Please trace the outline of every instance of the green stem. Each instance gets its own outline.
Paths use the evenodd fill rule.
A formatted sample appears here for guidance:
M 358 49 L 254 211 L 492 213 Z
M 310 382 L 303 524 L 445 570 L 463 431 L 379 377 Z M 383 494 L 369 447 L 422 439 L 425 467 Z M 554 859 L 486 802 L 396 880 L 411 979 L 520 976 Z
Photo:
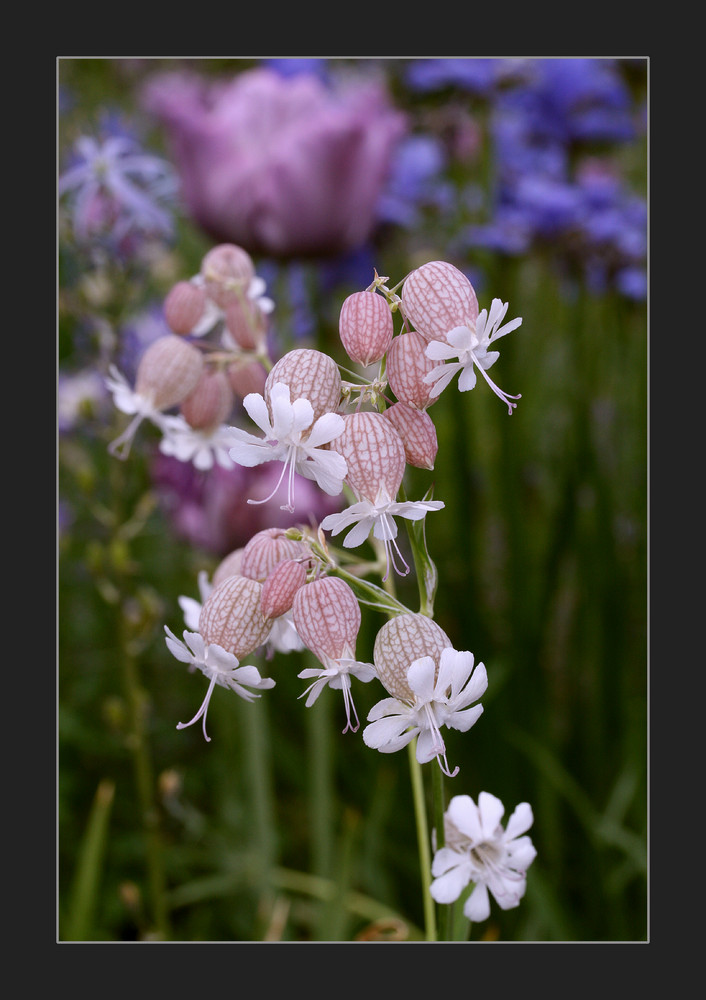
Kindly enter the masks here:
M 445 844 L 444 827 L 444 815 L 446 804 L 443 774 L 440 767 L 433 767 L 432 787 L 434 827 L 436 838 L 435 846 L 437 850 L 441 849 Z M 445 941 L 453 939 L 450 933 L 452 925 L 452 905 L 441 904 L 438 909 L 439 917 L 440 939 Z
M 408 744 L 408 752 L 418 844 L 421 881 L 422 885 L 425 934 L 427 941 L 437 941 L 435 905 L 429 891 L 431 880 L 431 862 L 430 845 L 421 765 L 416 759 L 416 738 Z

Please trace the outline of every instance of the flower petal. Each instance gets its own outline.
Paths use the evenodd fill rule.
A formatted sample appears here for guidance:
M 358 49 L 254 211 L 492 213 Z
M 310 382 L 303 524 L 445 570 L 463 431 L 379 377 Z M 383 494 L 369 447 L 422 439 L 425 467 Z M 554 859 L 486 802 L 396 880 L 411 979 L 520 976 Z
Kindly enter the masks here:
M 262 430 L 266 437 L 271 438 L 274 436 L 273 430 L 266 401 L 262 395 L 255 393 L 248 393 L 243 400 L 243 407 L 256 425 Z
M 463 911 L 466 918 L 473 922 L 480 922 L 486 920 L 490 914 L 490 905 L 487 888 L 484 883 L 478 883 L 465 903 Z
M 324 444 L 326 444 L 338 437 L 343 431 L 345 424 L 343 417 L 339 414 L 331 412 L 324 414 L 317 419 L 304 443 L 307 448 L 317 448 Z

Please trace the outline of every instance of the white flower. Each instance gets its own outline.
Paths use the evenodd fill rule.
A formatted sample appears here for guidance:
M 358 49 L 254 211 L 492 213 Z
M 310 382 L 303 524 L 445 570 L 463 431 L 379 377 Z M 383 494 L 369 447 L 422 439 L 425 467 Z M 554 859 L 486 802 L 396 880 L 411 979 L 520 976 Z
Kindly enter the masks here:
M 187 596 L 179 596 L 178 602 L 184 614 L 184 620 L 187 627 L 190 631 L 198 632 L 200 614 L 203 603 L 205 602 L 213 588 L 209 580 L 206 571 L 200 570 L 197 576 L 197 582 L 201 600 L 199 601 Z M 192 665 L 192 669 L 196 669 Z
M 206 732 L 206 715 L 211 696 L 216 684 L 229 688 L 245 700 L 250 701 L 260 696 L 247 688 L 268 689 L 276 685 L 272 678 L 262 678 L 257 668 L 251 665 L 240 666 L 238 659 L 234 655 L 216 644 L 205 644 L 203 637 L 197 632 L 183 631 L 184 642 L 180 641 L 165 625 L 166 643 L 169 649 L 177 659 L 188 664 L 191 670 L 198 668 L 210 681 L 206 695 L 197 713 L 188 723 L 178 723 L 177 729 L 183 729 L 197 722 L 199 718 L 203 719 L 202 726 L 205 739 L 211 741 Z
M 293 512 L 293 488 L 295 472 L 316 482 L 327 494 L 336 496 L 342 492 L 344 479 L 347 473 L 346 461 L 339 453 L 321 448 L 340 435 L 344 427 L 343 416 L 332 412 L 324 414 L 314 422 L 314 412 L 311 403 L 305 397 L 290 401 L 290 389 L 285 383 L 276 382 L 272 388 L 270 395 L 272 414 L 271 422 L 266 401 L 261 394 L 251 393 L 245 397 L 243 404 L 250 417 L 264 433 L 264 438 L 259 438 L 239 428 L 232 428 L 236 442 L 230 449 L 230 456 L 237 464 L 250 467 L 269 461 L 281 461 L 283 465 L 282 473 L 272 493 L 260 501 L 249 499 L 247 503 L 266 503 L 277 492 L 286 474 L 288 478 L 287 504 L 280 508 Z
M 414 501 L 394 502 L 382 487 L 373 503 L 365 499 L 349 506 L 341 512 L 328 515 L 322 520 L 320 527 L 325 530 L 330 530 L 333 537 L 351 525 L 355 525 L 342 542 L 344 546 L 350 548 L 359 546 L 369 537 L 371 529 L 375 538 L 383 541 L 387 559 L 387 568 L 383 583 L 387 578 L 391 563 L 398 575 L 407 575 L 409 569 L 395 541 L 398 531 L 394 516 L 400 516 L 412 520 L 420 520 L 430 511 L 442 509 L 446 505 L 441 501 Z M 402 563 L 405 571 L 400 570 L 394 560 L 395 551 Z
M 131 443 L 139 424 L 146 419 L 161 428 L 166 417 L 155 407 L 149 399 L 135 391 L 122 374 L 114 365 L 109 365 L 109 377 L 105 377 L 105 384 L 112 394 L 114 405 L 123 413 L 134 416 L 127 428 L 108 446 L 109 453 L 125 458 L 129 452 Z
M 461 325 L 446 332 L 447 343 L 432 341 L 427 345 L 425 353 L 430 359 L 445 362 L 457 357 L 454 363 L 442 363 L 425 375 L 423 381 L 432 385 L 431 396 L 438 396 L 450 382 L 456 373 L 460 373 L 458 386 L 461 391 L 473 390 L 476 383 L 475 364 L 491 388 L 507 405 L 510 415 L 517 404 L 509 400 L 520 399 L 521 395 L 511 396 L 500 389 L 485 373 L 499 357 L 499 351 L 488 350 L 492 343 L 520 326 L 523 320 L 519 317 L 500 327 L 509 303 L 502 303 L 500 299 L 493 299 L 489 314 L 485 309 L 479 314 L 473 327 Z
M 307 708 L 313 704 L 327 685 L 333 689 L 341 689 L 343 693 L 347 722 L 342 732 L 346 733 L 349 729 L 355 733 L 360 727 L 351 692 L 350 676 L 354 676 L 365 683 L 377 676 L 374 665 L 358 661 L 352 656 L 345 656 L 335 659 L 324 654 L 323 664 L 322 668 L 306 668 L 298 674 L 298 678 L 307 679 L 312 677 L 317 679 L 298 697 L 308 696 L 305 704 Z M 351 721 L 351 711 L 355 719 L 355 725 Z
M 444 816 L 445 845 L 435 853 L 431 870 L 433 878 L 430 888 L 431 896 L 439 903 L 450 903 L 456 900 L 470 883 L 476 884 L 464 905 L 464 915 L 473 922 L 485 920 L 490 914 L 489 891 L 503 910 L 516 907 L 525 893 L 527 869 L 537 855 L 530 837 L 523 836 L 533 823 L 533 813 L 528 803 L 520 803 L 509 819 L 505 830 L 500 823 L 505 808 L 501 801 L 490 793 L 480 792 L 477 806 L 467 794 L 453 797 Z
M 183 462 L 190 462 L 200 471 L 211 469 L 215 463 L 225 469 L 233 468 L 234 464 L 228 452 L 235 441 L 234 428 L 224 425 L 220 425 L 210 429 L 194 429 L 181 415 L 162 417 L 160 424 L 163 436 L 159 448 L 163 454 L 174 457 Z
M 440 730 L 442 725 L 464 732 L 468 731 L 483 712 L 482 705 L 470 706 L 480 698 L 487 688 L 487 672 L 483 663 L 478 663 L 474 671 L 474 655 L 468 651 L 457 651 L 448 646 L 441 653 L 437 677 L 435 682 L 435 663 L 430 655 L 412 661 L 406 676 L 407 683 L 414 695 L 414 703 L 391 698 L 384 699 L 373 706 L 367 717 L 370 723 L 363 732 L 364 741 L 369 747 L 388 753 L 398 751 L 418 735 L 416 758 L 421 763 L 426 763 L 436 757 L 443 772 L 451 777 L 458 773 L 458 767 L 451 773 L 448 768 L 445 745 Z

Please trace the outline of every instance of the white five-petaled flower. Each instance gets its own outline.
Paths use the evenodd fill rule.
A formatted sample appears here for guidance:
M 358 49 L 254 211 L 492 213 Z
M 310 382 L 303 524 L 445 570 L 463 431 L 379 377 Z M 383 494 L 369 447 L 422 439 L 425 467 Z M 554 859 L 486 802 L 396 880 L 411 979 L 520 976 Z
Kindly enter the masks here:
M 489 891 L 503 910 L 518 906 L 526 890 L 526 871 L 536 856 L 536 851 L 529 836 L 524 835 L 534 821 L 531 806 L 525 802 L 517 806 L 504 829 L 500 823 L 504 810 L 503 802 L 489 793 L 480 792 L 477 806 L 467 794 L 453 797 L 444 815 L 444 829 L 445 845 L 436 852 L 432 863 L 430 892 L 435 901 L 442 904 L 454 902 L 471 882 L 476 884 L 464 904 L 464 915 L 473 922 L 485 920 L 490 914 Z
M 154 406 L 151 400 L 137 392 L 118 369 L 113 365 L 109 365 L 109 376 L 105 377 L 105 384 L 112 394 L 114 404 L 118 410 L 128 415 L 132 415 L 133 419 L 117 439 L 111 442 L 108 449 L 111 454 L 120 454 L 122 449 L 125 456 L 129 450 L 131 441 L 138 427 L 143 420 L 148 420 L 161 429 L 165 418 L 163 413 Z
M 347 723 L 342 732 L 346 733 L 349 729 L 353 732 L 358 732 L 359 722 L 352 697 L 350 677 L 354 676 L 362 682 L 368 682 L 377 676 L 374 665 L 358 661 L 352 656 L 343 656 L 337 659 L 324 655 L 321 668 L 307 668 L 299 673 L 298 677 L 303 679 L 316 678 L 313 682 L 299 697 L 308 696 L 305 704 L 307 708 L 313 704 L 327 685 L 333 689 L 341 689 L 343 693 Z M 351 720 L 351 712 L 356 720 L 354 725 Z
M 262 500 L 249 499 L 247 503 L 264 503 L 272 499 L 287 474 L 287 504 L 282 506 L 283 510 L 294 511 L 293 492 L 295 472 L 316 482 L 323 491 L 334 496 L 341 493 L 347 470 L 346 462 L 342 455 L 322 448 L 344 432 L 343 416 L 332 412 L 323 414 L 314 422 L 314 411 L 310 402 L 303 397 L 290 401 L 290 390 L 286 384 L 277 381 L 270 391 L 271 421 L 267 403 L 262 395 L 255 393 L 248 394 L 242 402 L 250 417 L 264 433 L 263 439 L 238 428 L 233 428 L 235 443 L 228 453 L 237 464 L 250 467 L 269 461 L 281 461 L 283 465 L 282 473 L 272 493 Z
M 485 309 L 480 312 L 474 326 L 463 325 L 455 327 L 446 333 L 447 343 L 433 340 L 426 346 L 425 353 L 430 359 L 443 362 L 424 376 L 423 381 L 432 385 L 431 396 L 438 396 L 450 382 L 456 373 L 460 373 L 458 385 L 461 391 L 473 390 L 476 383 L 476 366 L 494 393 L 506 403 L 510 414 L 517 404 L 511 401 L 522 397 L 508 395 L 492 381 L 486 373 L 499 357 L 499 351 L 489 350 L 492 344 L 521 325 L 523 319 L 517 318 L 500 327 L 508 308 L 508 303 L 504 303 L 499 299 L 493 299 L 489 313 Z
M 379 701 L 368 714 L 369 724 L 363 732 L 363 740 L 369 747 L 388 753 L 398 751 L 417 736 L 416 757 L 420 763 L 427 763 L 436 757 L 443 772 L 451 777 L 458 773 L 458 767 L 450 773 L 446 757 L 446 749 L 440 730 L 444 726 L 464 732 L 468 731 L 483 712 L 483 705 L 473 705 L 486 691 L 488 682 L 486 669 L 483 663 L 478 663 L 474 670 L 474 655 L 468 651 L 459 651 L 447 646 L 441 653 L 437 677 L 434 659 L 430 656 L 424 656 L 413 661 L 407 670 L 406 681 L 414 696 L 413 703 L 390 697 Z
M 335 536 L 349 526 L 355 525 L 343 540 L 344 547 L 353 548 L 362 544 L 369 536 L 372 529 L 373 536 L 384 543 L 387 560 L 387 568 L 383 582 L 387 579 L 391 563 L 398 575 L 407 575 L 409 569 L 395 541 L 398 531 L 394 516 L 400 516 L 412 520 L 420 520 L 430 511 L 442 509 L 446 505 L 441 501 L 412 501 L 396 502 L 391 499 L 385 490 L 381 488 L 374 503 L 365 499 L 352 504 L 341 512 L 328 515 L 322 520 L 320 527 L 331 532 Z M 395 552 L 402 563 L 403 569 L 399 568 L 395 561 Z
M 276 685 L 272 678 L 262 678 L 257 668 L 252 665 L 240 665 L 239 660 L 231 653 L 216 644 L 206 644 L 199 632 L 183 632 L 184 642 L 180 641 L 165 625 L 166 643 L 169 649 L 178 660 L 188 664 L 191 670 L 198 668 L 209 680 L 209 687 L 200 708 L 192 719 L 187 723 L 178 723 L 177 730 L 190 726 L 202 718 L 202 729 L 206 741 L 211 741 L 206 732 L 206 717 L 210 699 L 216 684 L 229 688 L 245 700 L 250 701 L 260 696 L 247 688 L 268 689 Z
M 229 449 L 237 441 L 232 427 L 221 425 L 208 429 L 198 429 L 191 426 L 182 415 L 162 417 L 160 424 L 163 436 L 159 448 L 163 454 L 174 457 L 180 461 L 192 463 L 196 469 L 203 471 L 210 469 L 216 464 L 225 469 L 233 468 L 234 463 L 229 454 Z

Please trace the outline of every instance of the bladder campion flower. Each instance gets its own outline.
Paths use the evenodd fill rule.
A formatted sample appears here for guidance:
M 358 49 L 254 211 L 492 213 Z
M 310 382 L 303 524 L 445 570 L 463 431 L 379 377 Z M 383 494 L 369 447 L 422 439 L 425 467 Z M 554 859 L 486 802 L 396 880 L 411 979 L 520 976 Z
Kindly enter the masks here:
M 209 680 L 209 686 L 205 697 L 199 709 L 192 719 L 186 723 L 178 723 L 177 729 L 187 728 L 202 718 L 202 729 L 205 740 L 211 742 L 206 730 L 206 716 L 211 697 L 216 684 L 229 688 L 246 701 L 250 701 L 260 696 L 247 688 L 259 690 L 272 688 L 276 682 L 270 678 L 262 678 L 257 668 L 252 665 L 240 665 L 238 658 L 215 643 L 207 643 L 199 632 L 183 631 L 184 642 L 178 639 L 165 625 L 166 644 L 174 656 L 182 662 L 189 664 L 191 671 L 198 668 Z
M 468 651 L 457 651 L 450 646 L 441 651 L 438 666 L 432 656 L 424 656 L 412 661 L 406 671 L 406 682 L 412 694 L 412 699 L 386 698 L 377 703 L 368 714 L 369 724 L 362 734 L 366 745 L 386 753 L 394 752 L 405 746 L 417 735 L 416 757 L 419 763 L 426 763 L 436 758 L 442 771 L 449 777 L 455 776 L 460 768 L 450 771 L 446 758 L 446 747 L 440 731 L 443 725 L 466 733 L 483 713 L 483 705 L 473 705 L 487 689 L 487 673 L 484 665 L 480 663 L 474 668 L 474 655 Z
M 476 884 L 464 904 L 463 914 L 474 923 L 484 920 L 490 915 L 489 891 L 502 909 L 516 908 L 526 891 L 526 872 L 536 856 L 536 851 L 527 832 L 533 822 L 533 814 L 529 803 L 522 802 L 511 815 L 505 829 L 500 823 L 505 808 L 498 798 L 486 792 L 480 792 L 477 806 L 469 795 L 460 795 L 452 798 L 444 815 L 444 846 L 436 852 L 432 862 L 430 892 L 436 902 L 444 904 L 454 902 L 471 882 Z
M 509 305 L 493 298 L 489 314 L 485 308 L 480 312 L 474 325 L 460 325 L 446 332 L 445 341 L 431 341 L 425 349 L 426 356 L 432 360 L 445 362 L 435 368 L 424 376 L 424 381 L 431 384 L 431 395 L 438 396 L 458 372 L 459 376 L 458 388 L 462 391 L 472 390 L 476 384 L 476 366 L 494 393 L 508 405 L 510 415 L 517 404 L 511 401 L 522 397 L 507 394 L 494 383 L 486 373 L 499 357 L 499 351 L 489 350 L 493 343 L 521 325 L 523 319 L 517 318 L 500 327 Z M 458 360 L 449 364 L 454 357 Z
M 283 510 L 294 511 L 293 489 L 295 472 L 316 482 L 323 491 L 333 496 L 341 494 L 347 469 L 345 460 L 340 454 L 323 448 L 343 432 L 343 417 L 335 413 L 326 413 L 314 420 L 314 410 L 310 402 L 303 397 L 290 401 L 290 389 L 286 384 L 277 382 L 269 391 L 272 417 L 264 396 L 254 393 L 248 394 L 243 401 L 244 407 L 251 418 L 264 433 L 264 438 L 259 438 L 239 428 L 232 428 L 235 443 L 229 450 L 230 457 L 238 464 L 249 467 L 272 461 L 283 462 L 282 473 L 272 492 L 262 500 L 247 499 L 249 504 L 267 503 L 274 496 L 287 475 L 287 503 L 282 505 Z

